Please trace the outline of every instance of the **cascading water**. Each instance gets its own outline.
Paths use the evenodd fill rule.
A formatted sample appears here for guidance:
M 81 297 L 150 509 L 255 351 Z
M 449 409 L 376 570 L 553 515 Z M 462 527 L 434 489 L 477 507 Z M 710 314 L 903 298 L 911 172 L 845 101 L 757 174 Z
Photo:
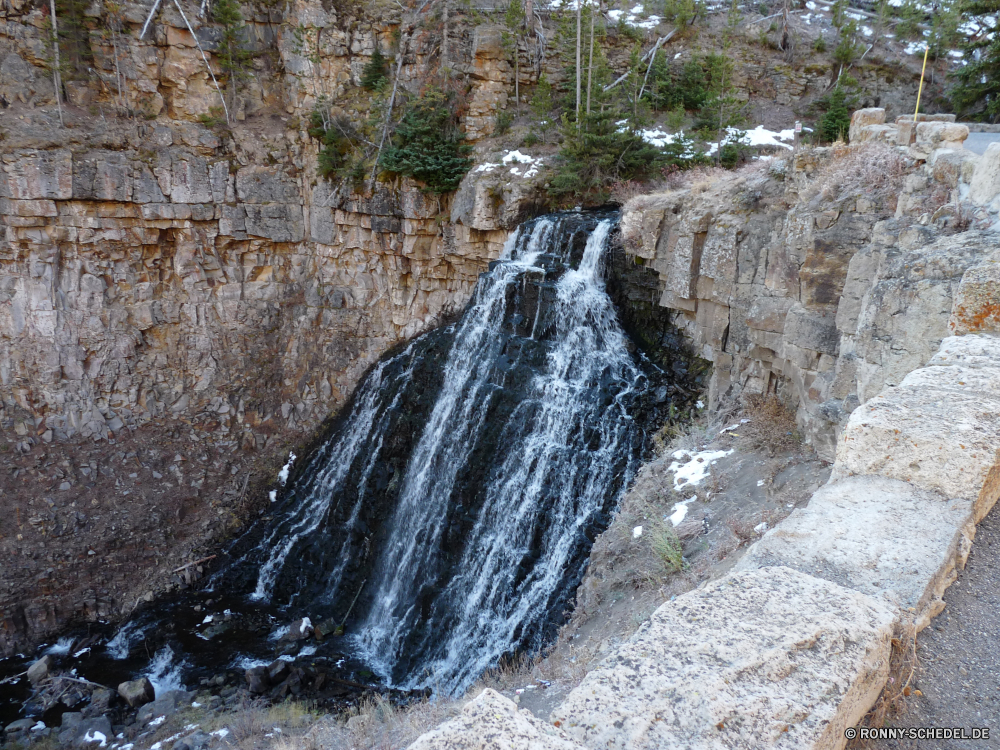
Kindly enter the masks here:
M 459 693 L 506 655 L 540 648 L 553 636 L 571 605 L 591 547 L 632 478 L 656 417 L 674 398 L 694 393 L 674 384 L 681 375 L 651 366 L 625 336 L 602 279 L 602 263 L 616 216 L 577 212 L 547 216 L 525 223 L 509 240 L 502 257 L 482 276 L 461 320 L 423 335 L 382 359 L 369 373 L 325 439 L 299 466 L 271 512 L 229 550 L 229 559 L 198 599 L 156 605 L 126 624 L 102 651 L 107 682 L 141 672 L 169 683 L 274 659 L 276 644 L 283 656 L 333 664 L 350 684 L 373 673 L 387 686 Z M 348 637 L 305 647 L 276 639 L 278 624 L 303 615 L 333 631 L 343 623 Z M 203 616 L 204 602 L 216 615 Z
M 645 437 L 630 412 L 647 379 L 635 362 L 601 278 L 601 260 L 614 220 L 609 216 L 569 214 L 530 221 L 510 240 L 503 256 L 481 280 L 460 322 L 427 335 L 377 366 L 359 391 L 349 416 L 307 469 L 290 499 L 294 510 L 267 535 L 253 596 L 278 603 L 324 602 L 346 617 L 345 607 L 361 591 L 352 639 L 356 654 L 387 682 L 407 690 L 431 686 L 452 692 L 462 690 L 503 656 L 519 648 L 537 648 L 569 603 L 590 543 L 630 479 Z M 415 377 L 426 370 L 429 357 L 438 371 L 437 377 Z M 350 555 L 357 548 L 371 560 Z

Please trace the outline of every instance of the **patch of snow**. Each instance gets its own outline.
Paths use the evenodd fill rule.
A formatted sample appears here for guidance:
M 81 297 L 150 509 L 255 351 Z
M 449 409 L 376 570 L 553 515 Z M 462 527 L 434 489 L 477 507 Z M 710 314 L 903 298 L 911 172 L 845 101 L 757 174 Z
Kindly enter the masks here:
M 767 531 L 769 527 L 767 522 L 762 522 L 754 527 L 754 531 L 759 534 L 761 534 Z
M 870 27 L 863 25 L 860 28 L 864 36 L 870 37 L 873 36 L 874 32 Z
M 206 615 L 201 624 L 203 625 L 205 624 L 212 623 L 214 619 L 212 615 Z
M 309 617 L 303 617 L 301 621 L 300 628 L 300 635 L 305 634 L 313 629 L 313 626 Z
M 271 503 L 272 503 L 276 502 L 277 496 L 277 490 L 271 490 L 268 496 Z
M 281 485 L 284 486 L 288 479 L 290 470 L 292 467 L 297 457 L 294 452 L 290 452 L 288 461 L 281 469 L 278 475 L 278 479 Z
M 808 0 L 805 4 L 806 8 L 811 11 L 816 11 L 817 7 L 816 3 L 811 0 Z
M 760 487 L 764 485 L 764 480 L 762 479 L 757 481 L 757 486 Z
M 107 747 L 107 736 L 102 732 L 95 730 L 88 730 L 82 740 L 84 743 L 99 743 L 98 747 Z
M 633 539 L 640 539 L 643 533 L 643 528 L 640 524 L 640 526 L 635 526 L 632 532 Z
M 686 486 L 693 487 L 701 483 L 709 474 L 709 467 L 718 460 L 733 453 L 734 449 L 715 451 L 708 450 L 696 452 L 681 449 L 672 454 L 675 461 L 668 467 L 668 471 L 674 472 L 674 486 L 677 491 Z M 688 458 L 689 460 L 682 464 L 679 459 Z
M 672 513 L 669 517 L 672 526 L 676 527 L 683 521 L 687 513 L 689 504 L 697 499 L 696 495 L 688 499 L 674 504 Z
M 500 165 L 488 162 L 478 166 L 476 170 L 477 173 L 490 173 Z
M 705 408 L 704 407 L 704 402 L 700 400 L 699 399 L 696 403 L 696 408 L 701 409 Z
M 927 47 L 926 43 L 919 41 L 915 41 L 907 44 L 904 50 L 904 54 L 910 55 L 923 54 Z
M 952 50 L 947 54 L 951 57 L 958 59 L 964 58 L 964 53 L 959 50 Z
M 46 726 L 45 722 L 40 720 L 30 728 L 30 731 L 35 732 L 45 730 Z
M 225 728 L 220 729 L 209 733 L 213 736 L 216 736 L 222 738 L 224 738 L 229 735 L 229 730 Z

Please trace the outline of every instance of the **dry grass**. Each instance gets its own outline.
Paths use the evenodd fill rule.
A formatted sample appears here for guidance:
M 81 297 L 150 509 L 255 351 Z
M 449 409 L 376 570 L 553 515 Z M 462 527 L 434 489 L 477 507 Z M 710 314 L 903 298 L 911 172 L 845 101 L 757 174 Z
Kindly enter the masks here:
M 881 142 L 870 141 L 858 145 L 850 146 L 838 143 L 833 146 L 830 160 L 819 170 L 806 197 L 810 198 L 818 194 L 831 201 L 838 201 L 851 198 L 865 197 L 876 202 L 882 202 L 888 210 L 900 192 L 909 167 L 909 161 L 897 148 Z
M 910 687 L 917 666 L 916 645 L 916 630 L 912 622 L 897 623 L 891 645 L 890 665 L 888 679 L 874 705 L 857 725 L 868 727 L 882 727 L 889 719 L 895 724 L 900 724 L 896 720 L 906 712 L 906 697 L 921 695 L 920 691 Z M 868 750 L 877 746 L 875 741 L 855 739 L 847 744 L 848 750 Z
M 283 733 L 275 737 L 270 747 L 276 750 L 395 750 L 405 748 L 425 732 L 459 713 L 465 701 L 441 697 L 431 700 L 424 700 L 402 707 L 379 695 L 364 698 L 349 714 L 339 717 L 327 716 L 314 724 L 307 732 L 300 734 Z
M 775 395 L 754 394 L 746 398 L 743 405 L 743 415 L 751 421 L 739 427 L 740 450 L 747 452 L 758 450 L 767 450 L 771 456 L 798 447 L 801 441 L 795 420 L 794 412 Z

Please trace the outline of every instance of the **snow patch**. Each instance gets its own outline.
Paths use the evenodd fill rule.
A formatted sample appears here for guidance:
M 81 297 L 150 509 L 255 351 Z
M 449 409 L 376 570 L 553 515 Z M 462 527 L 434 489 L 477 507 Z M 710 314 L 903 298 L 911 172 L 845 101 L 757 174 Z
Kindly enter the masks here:
M 718 460 L 733 453 L 735 449 L 715 451 L 708 450 L 695 452 L 682 449 L 674 452 L 671 456 L 676 460 L 668 467 L 668 471 L 674 472 L 674 486 L 677 491 L 686 486 L 693 487 L 701 483 L 709 474 L 709 467 Z M 679 459 L 689 458 L 683 465 Z
M 278 475 L 278 479 L 281 485 L 284 486 L 288 479 L 290 470 L 297 458 L 293 451 L 289 453 L 289 458 L 285 465 L 283 466 Z
M 683 521 L 687 514 L 688 509 L 688 505 L 697 499 L 696 495 L 688 499 L 674 504 L 672 513 L 669 517 L 672 526 L 676 527 Z

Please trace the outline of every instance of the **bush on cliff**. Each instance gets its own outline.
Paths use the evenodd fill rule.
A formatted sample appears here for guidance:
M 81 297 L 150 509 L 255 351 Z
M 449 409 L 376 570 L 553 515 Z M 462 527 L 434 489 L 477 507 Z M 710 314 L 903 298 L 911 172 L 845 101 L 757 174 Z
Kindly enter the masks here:
M 374 53 L 364 67 L 362 73 L 360 80 L 361 87 L 371 91 L 379 90 L 385 85 L 388 80 L 387 67 L 387 60 L 382 53 L 378 44 L 376 44 Z
M 472 147 L 464 143 L 464 135 L 460 132 L 452 103 L 452 96 L 436 88 L 430 88 L 408 107 L 395 131 L 392 145 L 384 151 L 380 163 L 384 171 L 412 177 L 424 183 L 426 192 L 439 195 L 455 190 L 472 164 L 468 156 Z

